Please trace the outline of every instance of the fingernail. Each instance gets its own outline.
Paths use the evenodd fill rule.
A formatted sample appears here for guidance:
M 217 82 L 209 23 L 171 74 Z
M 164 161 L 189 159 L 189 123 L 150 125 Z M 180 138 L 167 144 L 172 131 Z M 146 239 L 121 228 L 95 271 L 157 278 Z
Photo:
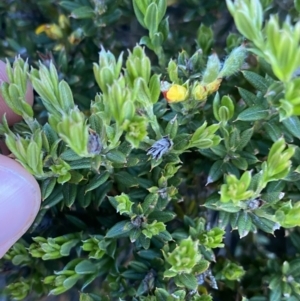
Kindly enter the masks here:
M 0 155 L 0 258 L 4 255 L 15 242 L 26 232 L 33 222 L 39 210 L 41 199 L 41 195 L 38 183 L 36 181 L 33 176 L 26 171 L 19 163 L 7 157 Z

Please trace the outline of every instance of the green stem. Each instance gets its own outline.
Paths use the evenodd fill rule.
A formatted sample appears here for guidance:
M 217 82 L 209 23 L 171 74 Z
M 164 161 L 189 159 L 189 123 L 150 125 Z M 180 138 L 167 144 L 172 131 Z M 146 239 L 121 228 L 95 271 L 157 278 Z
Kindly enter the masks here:
M 163 70 L 166 66 L 166 58 L 162 47 L 161 46 L 155 49 L 154 50 L 154 51 L 158 58 L 159 65 Z

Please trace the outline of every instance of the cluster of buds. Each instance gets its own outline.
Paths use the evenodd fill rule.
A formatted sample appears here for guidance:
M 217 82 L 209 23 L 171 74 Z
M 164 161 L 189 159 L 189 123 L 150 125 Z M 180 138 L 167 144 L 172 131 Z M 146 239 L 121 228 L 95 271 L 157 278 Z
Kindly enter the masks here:
M 63 270 L 59 272 L 56 272 L 56 275 L 51 275 L 46 277 L 43 281 L 45 285 L 49 285 L 53 287 L 54 287 L 50 292 L 50 294 L 54 295 L 58 295 L 63 293 L 70 289 L 70 288 L 76 284 L 76 282 L 83 276 L 76 274 L 75 270 Z
M 86 240 L 83 241 L 82 249 L 87 252 L 89 252 L 89 253 L 88 257 L 91 258 L 98 259 L 102 258 L 105 254 L 104 248 L 100 246 L 102 246 L 101 242 L 103 242 L 104 238 L 103 236 L 99 235 L 94 235 L 92 236 Z
M 221 197 L 221 202 L 227 202 L 232 201 L 233 203 L 237 203 L 240 201 L 244 201 L 249 200 L 252 196 L 254 192 L 252 190 L 248 190 L 249 187 L 251 182 L 252 177 L 251 175 L 251 171 L 245 171 L 239 180 L 235 175 L 231 174 L 230 174 L 226 176 L 226 180 L 227 184 L 223 184 L 221 187 L 221 193 L 220 191 Z
M 15 243 L 9 251 L 4 255 L 4 259 L 6 260 L 10 260 L 15 265 L 19 265 L 31 263 L 32 259 L 28 253 L 24 244 L 20 241 L 16 243 Z
M 54 272 L 54 275 L 50 275 L 45 277 L 43 281 L 45 285 L 49 285 L 52 289 L 49 294 L 56 295 L 62 294 L 67 291 L 75 285 L 81 279 L 85 277 L 85 275 L 95 274 L 98 273 L 99 265 L 95 264 L 88 260 L 84 259 L 76 258 L 71 261 L 65 266 L 63 270 Z
M 292 203 L 291 200 L 290 201 L 283 203 L 278 210 L 276 210 L 275 214 L 276 220 L 282 227 L 287 228 L 292 228 L 298 226 L 299 226 L 300 222 L 299 218 L 300 212 L 300 202 Z
M 281 138 L 273 144 L 268 155 L 268 159 L 262 165 L 262 169 L 263 173 L 262 182 L 265 186 L 267 182 L 279 180 L 285 177 L 289 172 L 291 168 L 291 159 L 295 152 L 295 147 L 291 145 L 287 147 L 284 139 Z
M 226 277 L 225 278 L 225 279 L 233 281 L 239 281 L 245 273 L 245 271 L 242 266 L 236 264 L 232 262 L 228 261 L 226 265 L 223 269 L 222 272 L 222 276 Z
M 201 81 L 195 81 L 191 87 L 189 85 L 189 80 L 183 84 L 179 84 L 178 73 L 178 67 L 174 61 L 170 61 L 168 68 L 169 77 L 174 83 L 170 83 L 165 81 L 161 82 L 161 91 L 165 99 L 170 103 L 175 103 L 184 101 L 190 98 L 191 99 L 203 102 L 207 99 L 208 96 L 219 90 L 219 88 L 224 77 L 230 76 L 239 71 L 246 57 L 246 49 L 245 45 L 241 45 L 233 50 L 224 63 L 223 67 L 216 53 L 214 53 L 208 57 L 207 65 L 203 73 Z
M 41 237 L 36 237 L 32 239 L 36 242 L 30 245 L 29 249 L 29 253 L 34 257 L 41 258 L 44 260 L 50 260 L 59 258 L 70 255 L 70 250 L 74 247 L 80 242 L 80 238 L 79 234 L 73 233 L 62 236 L 54 238 L 48 238 L 48 239 Z
M 222 81 L 222 78 L 217 78 L 212 82 L 206 85 L 202 83 L 196 82 L 194 86 L 192 91 L 192 95 L 195 100 L 201 101 L 205 101 L 209 95 L 213 94 L 214 92 L 218 91 Z
M 20 280 L 22 281 L 12 283 L 6 287 L 6 292 L 15 300 L 22 300 L 25 298 L 26 298 L 30 291 L 30 284 L 27 280 L 23 279 Z
M 199 240 L 201 244 L 208 248 L 220 248 L 224 247 L 224 244 L 222 243 L 225 232 L 224 230 L 217 227 L 214 228 L 208 231 L 203 231 L 199 236 Z
M 197 241 L 193 241 L 189 236 L 189 238 L 182 240 L 178 246 L 170 253 L 164 253 L 165 260 L 171 265 L 171 268 L 165 272 L 164 277 L 173 277 L 180 273 L 191 273 L 193 269 L 200 260 L 201 256 L 198 250 L 198 246 L 199 242 Z

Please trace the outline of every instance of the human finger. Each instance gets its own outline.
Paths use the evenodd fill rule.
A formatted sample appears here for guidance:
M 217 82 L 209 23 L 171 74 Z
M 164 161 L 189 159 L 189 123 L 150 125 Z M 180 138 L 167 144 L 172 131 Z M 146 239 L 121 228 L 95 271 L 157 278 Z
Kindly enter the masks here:
M 4 255 L 15 242 L 26 232 L 33 222 L 39 210 L 41 199 L 41 194 L 39 186 L 37 182 L 32 175 L 27 172 L 19 163 L 5 156 L 0 155 L 0 258 Z

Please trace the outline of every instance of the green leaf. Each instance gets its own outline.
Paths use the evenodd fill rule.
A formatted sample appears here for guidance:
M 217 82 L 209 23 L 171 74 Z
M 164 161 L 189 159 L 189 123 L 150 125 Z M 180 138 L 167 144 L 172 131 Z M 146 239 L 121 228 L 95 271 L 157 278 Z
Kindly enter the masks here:
M 225 229 L 227 225 L 228 225 L 230 220 L 230 215 L 232 215 L 228 212 L 222 211 L 220 213 L 219 211 L 218 225 L 221 229 Z
M 117 150 L 112 150 L 106 154 L 106 159 L 107 159 L 114 163 L 123 163 L 125 164 L 127 162 L 126 157 L 123 153 Z
M 154 33 L 154 34 L 151 40 L 152 44 L 154 48 L 159 48 L 163 43 L 164 38 L 162 33 L 161 32 L 158 32 Z
M 63 191 L 62 189 L 64 200 L 64 202 L 67 207 L 71 207 L 74 203 L 77 195 L 77 185 L 73 184 L 65 183 L 67 184 L 63 185 Z
M 223 144 L 219 144 L 219 145 L 212 147 L 211 150 L 212 152 L 221 158 L 225 158 L 227 154 L 227 150 L 226 148 Z M 211 158 L 212 159 L 216 160 L 217 159 Z
M 160 75 L 156 74 L 153 74 L 151 78 L 149 84 L 150 95 L 152 104 L 158 103 L 157 102 L 158 100 L 161 92 L 160 89 Z
M 81 157 L 75 153 L 72 149 L 67 149 L 67 150 L 63 152 L 60 156 L 60 158 L 66 161 L 74 161 L 82 159 L 82 157 Z
M 95 301 L 95 299 L 93 299 L 90 295 L 90 294 L 81 293 L 81 292 L 79 293 L 80 295 L 79 301 Z M 81 289 L 82 290 L 88 285 L 83 285 Z
M 148 249 L 150 250 L 142 250 L 137 252 L 137 253 L 140 257 L 150 261 L 155 259 L 156 258 L 161 258 L 161 252 L 157 252 L 159 251 L 152 249 Z
M 145 264 L 143 262 L 137 261 L 132 260 L 129 264 L 128 266 L 136 271 L 140 273 L 144 273 L 148 271 L 149 267 Z
M 289 274 L 290 274 L 294 277 L 299 277 L 300 275 L 300 259 L 295 259 L 291 261 L 290 264 Z
M 187 146 L 191 137 L 191 135 L 187 134 L 181 134 L 176 136 L 173 142 L 173 149 L 176 150 L 180 151 L 184 150 Z
M 141 235 L 138 240 L 138 241 L 143 248 L 147 250 L 148 248 L 149 250 L 151 240 L 144 235 Z
M 300 10 L 300 0 L 294 0 L 294 5 L 296 9 L 298 12 L 299 14 Z
M 249 83 L 264 95 L 267 91 L 269 86 L 267 80 L 261 76 L 254 72 L 250 71 L 243 71 L 242 73 Z
M 109 238 L 114 238 L 125 237 L 129 235 L 130 230 L 134 228 L 134 227 L 131 222 L 124 220 L 126 221 L 123 221 L 119 222 L 109 229 L 110 230 L 106 233 L 106 237 Z
M 138 180 L 133 176 L 127 172 L 123 171 L 121 171 L 115 174 L 115 180 L 126 187 L 129 187 L 138 186 Z
M 265 202 L 269 204 L 275 203 L 282 199 L 284 197 L 284 193 L 280 191 L 270 191 L 272 192 L 263 193 L 260 198 Z
M 144 10 L 144 3 L 146 2 L 138 0 L 134 0 L 133 2 L 132 0 L 135 15 L 139 23 L 145 28 L 146 28 L 146 26 L 144 22 L 144 16 L 146 11 L 146 7 Z M 142 3 L 143 7 L 140 8 L 140 6 Z
M 143 210 L 143 214 L 147 216 L 148 215 L 154 210 L 157 203 L 158 198 L 158 194 L 151 193 L 149 194 L 148 194 L 141 205 Z
M 250 230 L 251 230 L 252 224 L 252 220 L 248 213 L 244 211 L 239 214 L 237 225 L 238 230 L 240 237 L 241 238 L 246 237 Z
M 192 274 L 182 273 L 184 274 L 180 274 L 175 277 L 174 280 L 177 285 L 181 287 L 185 287 L 191 290 L 196 290 L 198 285 L 196 277 Z
M 219 160 L 214 162 L 209 171 L 207 180 L 206 185 L 207 185 L 214 182 L 218 180 L 222 177 L 223 173 L 222 167 L 223 165 L 223 161 L 221 160 Z
M 62 245 L 60 249 L 60 254 L 63 256 L 69 256 L 71 249 L 77 245 L 80 241 L 79 239 L 73 239 L 63 244 Z
M 108 179 L 110 175 L 108 171 L 104 171 L 99 174 L 96 174 L 89 182 L 86 186 L 85 191 L 85 193 L 89 191 L 91 191 L 97 188 L 101 185 L 105 183 Z
M 69 289 L 64 287 L 64 286 L 58 286 L 60 287 L 56 287 L 56 288 L 51 290 L 49 293 L 49 295 L 59 295 L 67 291 Z
M 165 210 L 163 211 L 154 211 L 148 215 L 148 219 L 150 223 L 151 222 L 155 220 L 159 222 L 161 222 L 165 223 L 170 221 L 173 220 L 176 215 L 174 212 Z
M 129 238 L 132 243 L 136 241 L 140 236 L 142 234 L 141 229 L 137 228 L 135 228 L 131 230 L 129 236 Z
M 139 44 L 142 45 L 146 45 L 147 47 L 148 48 L 152 50 L 154 50 L 154 48 L 150 39 L 148 36 L 144 36 L 140 39 Z
M 76 227 L 81 230 L 86 230 L 88 227 L 87 226 L 82 220 L 75 216 L 67 214 L 65 214 L 65 218 Z
M 56 182 L 56 178 L 52 177 L 53 178 L 48 178 L 42 182 L 41 189 L 42 197 L 44 201 L 52 192 L 55 186 Z
M 164 41 L 167 40 L 169 33 L 169 24 L 168 17 L 164 18 L 160 23 L 158 29 L 158 31 L 162 33 L 163 35 Z M 166 0 L 162 0 L 164 1 Z
M 59 83 L 59 93 L 61 106 L 64 110 L 67 114 L 68 113 L 70 109 L 74 108 L 74 102 L 72 92 L 68 84 L 63 80 Z
M 238 168 L 238 169 L 242 170 L 246 170 L 248 167 L 248 163 L 246 159 L 241 157 L 237 158 L 231 160 L 232 164 Z
M 158 22 L 159 24 L 162 20 L 166 12 L 167 8 L 167 0 L 157 0 L 156 3 L 157 3 L 158 13 Z
M 97 271 L 96 266 L 95 264 L 88 260 L 83 260 L 75 266 L 75 272 L 80 275 L 92 274 L 96 272 Z
M 66 10 L 71 11 L 75 9 L 80 7 L 81 5 L 75 2 L 71 1 L 62 1 L 58 3 L 60 4 L 59 5 L 66 9 Z
M 251 214 L 252 220 L 255 225 L 256 226 L 260 229 L 264 231 L 264 232 L 271 233 L 273 234 L 275 230 L 279 229 L 280 225 L 277 223 L 262 217 L 259 217 L 253 214 Z
M 127 270 L 121 274 L 122 276 L 122 277 L 133 280 L 139 280 L 143 278 L 144 277 L 144 273 L 138 273 L 135 271 L 131 270 Z
M 257 105 L 246 109 L 243 111 L 238 115 L 237 120 L 246 121 L 254 121 L 264 119 L 268 117 L 269 115 L 269 110 L 264 107 L 265 106 L 259 105 Z
M 242 98 L 248 106 L 249 107 L 253 107 L 251 106 L 256 105 L 260 104 L 261 99 L 254 94 L 250 92 L 249 91 L 242 88 L 238 88 L 238 90 Z
M 91 167 L 91 158 L 82 158 L 82 159 L 74 161 L 69 162 L 69 165 L 72 170 L 77 169 L 90 169 Z
M 146 13 L 147 7 L 149 3 L 149 1 L 145 0 L 139 1 L 141 0 L 135 0 L 133 1 L 133 5 L 135 5 L 140 11 L 144 16 Z
M 147 8 L 144 19 L 144 23 L 149 31 L 150 40 L 157 31 L 159 23 L 158 16 L 158 8 L 156 3 L 154 2 L 152 2 Z
M 193 272 L 196 274 L 201 274 L 205 272 L 209 267 L 210 264 L 209 261 L 202 259 L 198 262 L 200 263 L 197 263 L 193 269 Z
M 300 139 L 300 122 L 298 117 L 296 116 L 291 116 L 291 117 L 284 119 L 282 122 L 287 131 L 293 135 L 295 137 L 299 139 Z
M 282 135 L 282 131 L 275 122 L 265 122 L 263 126 L 266 131 L 267 135 L 270 137 L 273 142 L 276 142 Z
M 270 299 L 268 300 L 277 301 L 281 301 L 282 299 L 282 294 L 281 285 L 280 285 L 276 287 L 272 290 L 271 291 L 269 297 Z
M 86 6 L 82 6 L 77 8 L 72 11 L 70 16 L 76 19 L 92 19 L 95 15 L 94 10 L 90 7 Z
M 240 139 L 238 143 L 237 149 L 240 150 L 241 150 L 249 144 L 247 143 L 249 143 L 254 131 L 253 127 L 250 128 L 244 131 L 240 134 Z
M 42 204 L 42 209 L 47 209 L 54 206 L 60 202 L 63 199 L 62 188 L 61 186 L 56 186 L 52 193 Z

